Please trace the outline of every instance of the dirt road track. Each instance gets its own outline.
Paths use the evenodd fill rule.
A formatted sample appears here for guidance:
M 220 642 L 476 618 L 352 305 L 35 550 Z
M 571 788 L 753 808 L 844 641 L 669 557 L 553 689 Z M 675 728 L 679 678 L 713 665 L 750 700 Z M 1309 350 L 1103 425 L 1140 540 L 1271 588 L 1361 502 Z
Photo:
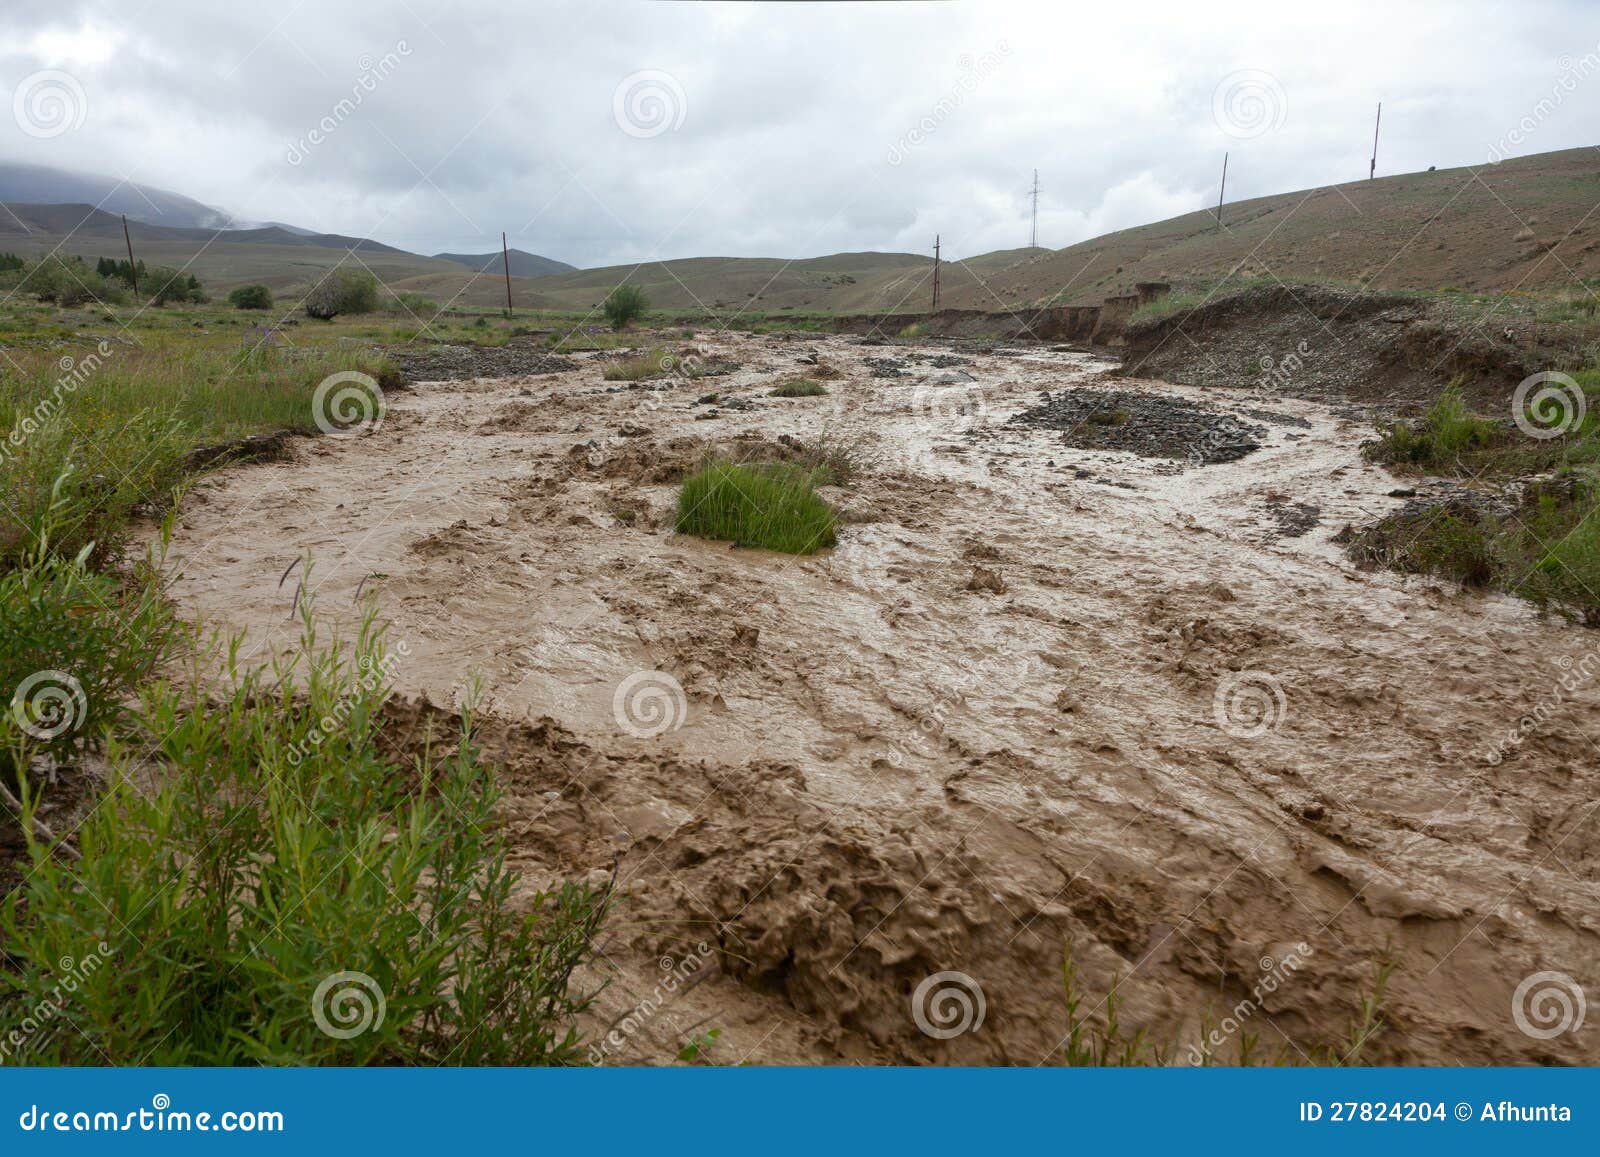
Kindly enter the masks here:
M 615 976 L 594 1027 L 617 1029 L 610 1061 L 670 1061 L 691 1029 L 723 1028 L 715 1060 L 1048 1064 L 1067 1027 L 1058 978 L 1067 943 L 1096 998 L 1120 977 L 1123 1021 L 1184 1047 L 1277 975 L 1244 1028 L 1289 1056 L 1345 1033 L 1386 946 L 1395 964 L 1388 1029 L 1363 1059 L 1451 1064 L 1600 1061 L 1596 1027 L 1540 1039 L 1519 1030 L 1512 995 L 1529 974 L 1552 970 L 1600 992 L 1600 688 L 1585 683 L 1497 766 L 1484 755 L 1597 642 L 1593 634 L 1538 619 L 1520 603 L 1352 569 L 1328 540 L 1340 526 L 1386 513 L 1395 481 L 1359 460 L 1360 425 L 1318 403 L 1134 382 L 1131 387 L 1201 401 L 1266 425 L 1265 446 L 1239 461 L 1202 467 L 1063 446 L 1059 432 L 1005 426 L 1045 390 L 1099 386 L 1106 362 L 1066 351 L 976 356 L 967 384 L 915 361 L 907 378 L 873 379 L 860 358 L 886 351 L 833 339 L 702 337 L 697 346 L 744 364 L 735 376 L 635 390 L 601 382 L 600 365 L 526 379 L 420 384 L 365 437 L 300 442 L 293 462 L 244 467 L 211 479 L 187 498 L 173 554 L 184 609 L 214 625 L 246 630 L 258 656 L 293 642 L 284 566 L 310 550 L 319 615 L 347 631 L 369 593 L 410 653 L 397 667 L 397 726 L 438 716 L 480 674 L 487 695 L 487 747 L 506 766 L 508 832 L 531 883 L 603 870 L 623 847 L 621 900 L 602 947 Z M 740 457 L 786 453 L 785 436 L 811 444 L 853 444 L 862 473 L 833 497 L 847 514 L 837 549 L 800 560 L 674 536 L 675 480 L 713 443 Z M 945 1039 L 919 1029 L 912 995 L 931 974 L 963 972 L 984 1008 L 982 1025 Z M 765 392 L 810 352 L 843 371 L 825 398 L 771 399 Z M 692 958 L 693 982 L 657 993 Z

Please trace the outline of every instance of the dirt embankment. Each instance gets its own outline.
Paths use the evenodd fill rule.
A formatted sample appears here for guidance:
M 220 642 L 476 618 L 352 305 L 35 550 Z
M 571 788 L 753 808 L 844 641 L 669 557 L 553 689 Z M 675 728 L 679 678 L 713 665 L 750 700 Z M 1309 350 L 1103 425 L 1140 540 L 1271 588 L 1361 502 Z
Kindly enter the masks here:
M 1446 383 L 1459 378 L 1468 396 L 1485 405 L 1501 406 L 1514 384 L 1540 369 L 1557 368 L 1540 361 L 1564 355 L 1562 337 L 1545 334 L 1524 317 L 1501 311 L 1475 310 L 1453 300 L 1295 285 L 1252 289 L 1215 298 L 1156 319 L 1132 321 L 1124 330 L 1126 374 L 1200 386 L 1260 387 L 1292 396 L 1403 405 L 1433 399 Z

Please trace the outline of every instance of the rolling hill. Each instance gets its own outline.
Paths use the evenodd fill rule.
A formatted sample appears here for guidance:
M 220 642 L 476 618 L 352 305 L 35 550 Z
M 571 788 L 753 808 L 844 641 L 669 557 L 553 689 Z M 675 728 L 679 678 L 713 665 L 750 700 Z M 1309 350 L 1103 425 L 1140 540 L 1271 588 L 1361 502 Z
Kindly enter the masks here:
M 131 219 L 164 226 L 183 228 L 221 228 L 232 223 L 229 214 L 174 192 L 98 174 L 78 173 L 54 167 L 0 160 L 0 201 L 33 204 L 84 204 L 97 206 L 111 214 L 126 214 Z
M 1399 288 L 1550 291 L 1573 287 L 1579 279 L 1600 279 L 1600 148 L 1534 155 L 1489 166 L 1414 173 L 1253 199 L 1226 205 L 1221 228 L 1210 209 L 1112 233 L 1059 250 L 1017 248 L 945 263 L 941 276 L 943 307 L 988 310 L 1036 304 L 1094 304 L 1144 282 L 1212 279 L 1228 273 Z M 805 259 L 704 257 L 582 270 L 518 250 L 513 255 L 513 294 L 517 307 L 589 311 L 624 280 L 644 287 L 656 308 L 721 313 L 804 313 L 923 312 L 930 306 L 932 262 L 929 255 L 885 252 L 843 253 Z M 129 213 L 135 249 L 148 261 L 191 268 L 214 292 L 255 280 L 284 292 L 304 288 L 339 261 L 359 261 L 392 289 L 488 308 L 504 301 L 499 253 L 415 255 L 369 239 L 302 232 L 282 225 L 224 231 L 135 221 Z M 32 257 L 57 247 L 89 258 L 121 254 L 121 219 L 84 204 L 0 204 L 0 247 Z
M 577 270 L 575 266 L 549 258 L 516 249 L 510 249 L 508 253 L 510 274 L 514 277 L 534 278 Z M 441 253 L 433 255 L 436 259 L 455 262 L 478 272 L 502 272 L 504 267 L 502 252 L 485 254 L 461 254 Z

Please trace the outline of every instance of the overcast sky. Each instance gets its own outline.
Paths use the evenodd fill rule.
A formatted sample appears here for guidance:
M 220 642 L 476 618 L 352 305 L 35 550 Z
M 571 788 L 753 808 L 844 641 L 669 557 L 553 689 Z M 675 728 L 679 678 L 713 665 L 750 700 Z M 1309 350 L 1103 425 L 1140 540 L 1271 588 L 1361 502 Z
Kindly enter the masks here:
M 204 0 L 0 0 L 0 87 L 10 92 L 13 117 L 0 116 L 0 158 L 103 172 L 178 191 L 242 217 L 368 237 L 417 251 L 490 251 L 506 229 L 514 246 L 585 266 L 700 255 L 804 257 L 855 249 L 926 251 L 937 231 L 954 257 L 1028 243 L 1028 186 L 1039 169 L 1039 243 L 1056 247 L 1214 202 L 1224 150 L 1230 200 L 1365 177 L 1377 101 L 1384 101 L 1379 175 L 1595 144 L 1600 118 L 1600 3 L 1357 4 L 1100 2 L 712 3 L 683 0 L 336 0 L 235 4 Z

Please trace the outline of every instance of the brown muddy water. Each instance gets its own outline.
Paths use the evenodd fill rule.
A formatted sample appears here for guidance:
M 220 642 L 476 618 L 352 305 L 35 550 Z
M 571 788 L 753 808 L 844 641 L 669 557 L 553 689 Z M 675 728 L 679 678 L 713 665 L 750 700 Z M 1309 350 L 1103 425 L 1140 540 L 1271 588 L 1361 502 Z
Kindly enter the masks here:
M 669 1063 L 692 1035 L 721 1028 L 713 1061 L 1052 1064 L 1067 1028 L 1060 967 L 1069 944 L 1092 1012 L 1117 980 L 1123 1020 L 1192 1061 L 1204 1027 L 1228 1024 L 1213 1055 L 1227 1062 L 1244 1032 L 1289 1059 L 1347 1034 L 1382 958 L 1393 963 L 1387 1027 L 1361 1059 L 1451 1064 L 1600 1061 L 1593 1028 L 1544 1034 L 1532 1003 L 1550 983 L 1600 984 L 1596 635 L 1539 618 L 1520 602 L 1352 568 L 1330 537 L 1394 509 L 1396 480 L 1359 458 L 1369 428 L 1357 412 L 1276 396 L 1110 378 L 1099 356 L 1039 348 L 933 369 L 945 347 L 865 347 L 846 339 L 700 335 L 698 349 L 742 364 L 734 375 L 639 389 L 601 381 L 601 359 L 546 377 L 428 383 L 391 397 L 385 421 L 359 437 L 299 441 L 294 460 L 217 474 L 187 496 L 173 554 L 184 611 L 215 627 L 244 631 L 256 659 L 295 642 L 287 564 L 310 551 L 318 617 L 348 633 L 370 595 L 388 623 L 402 717 L 425 720 L 482 680 L 487 748 L 505 769 L 507 833 L 530 886 L 605 872 L 622 850 L 618 902 L 600 945 L 609 987 L 590 1026 L 608 1063 Z M 788 439 L 850 447 L 861 469 L 847 487 L 824 491 L 845 513 L 837 548 L 799 559 L 675 535 L 676 480 L 711 446 L 740 458 L 785 453 Z M 1259 450 L 1219 464 L 1066 446 L 1060 431 L 1007 424 L 1050 391 L 1122 389 L 1221 410 L 1265 431 Z M 841 373 L 825 398 L 776 399 L 766 393 L 813 353 Z M 909 355 L 907 377 L 874 377 L 862 358 Z M 1520 744 L 1503 742 L 1524 714 L 1554 702 Z

